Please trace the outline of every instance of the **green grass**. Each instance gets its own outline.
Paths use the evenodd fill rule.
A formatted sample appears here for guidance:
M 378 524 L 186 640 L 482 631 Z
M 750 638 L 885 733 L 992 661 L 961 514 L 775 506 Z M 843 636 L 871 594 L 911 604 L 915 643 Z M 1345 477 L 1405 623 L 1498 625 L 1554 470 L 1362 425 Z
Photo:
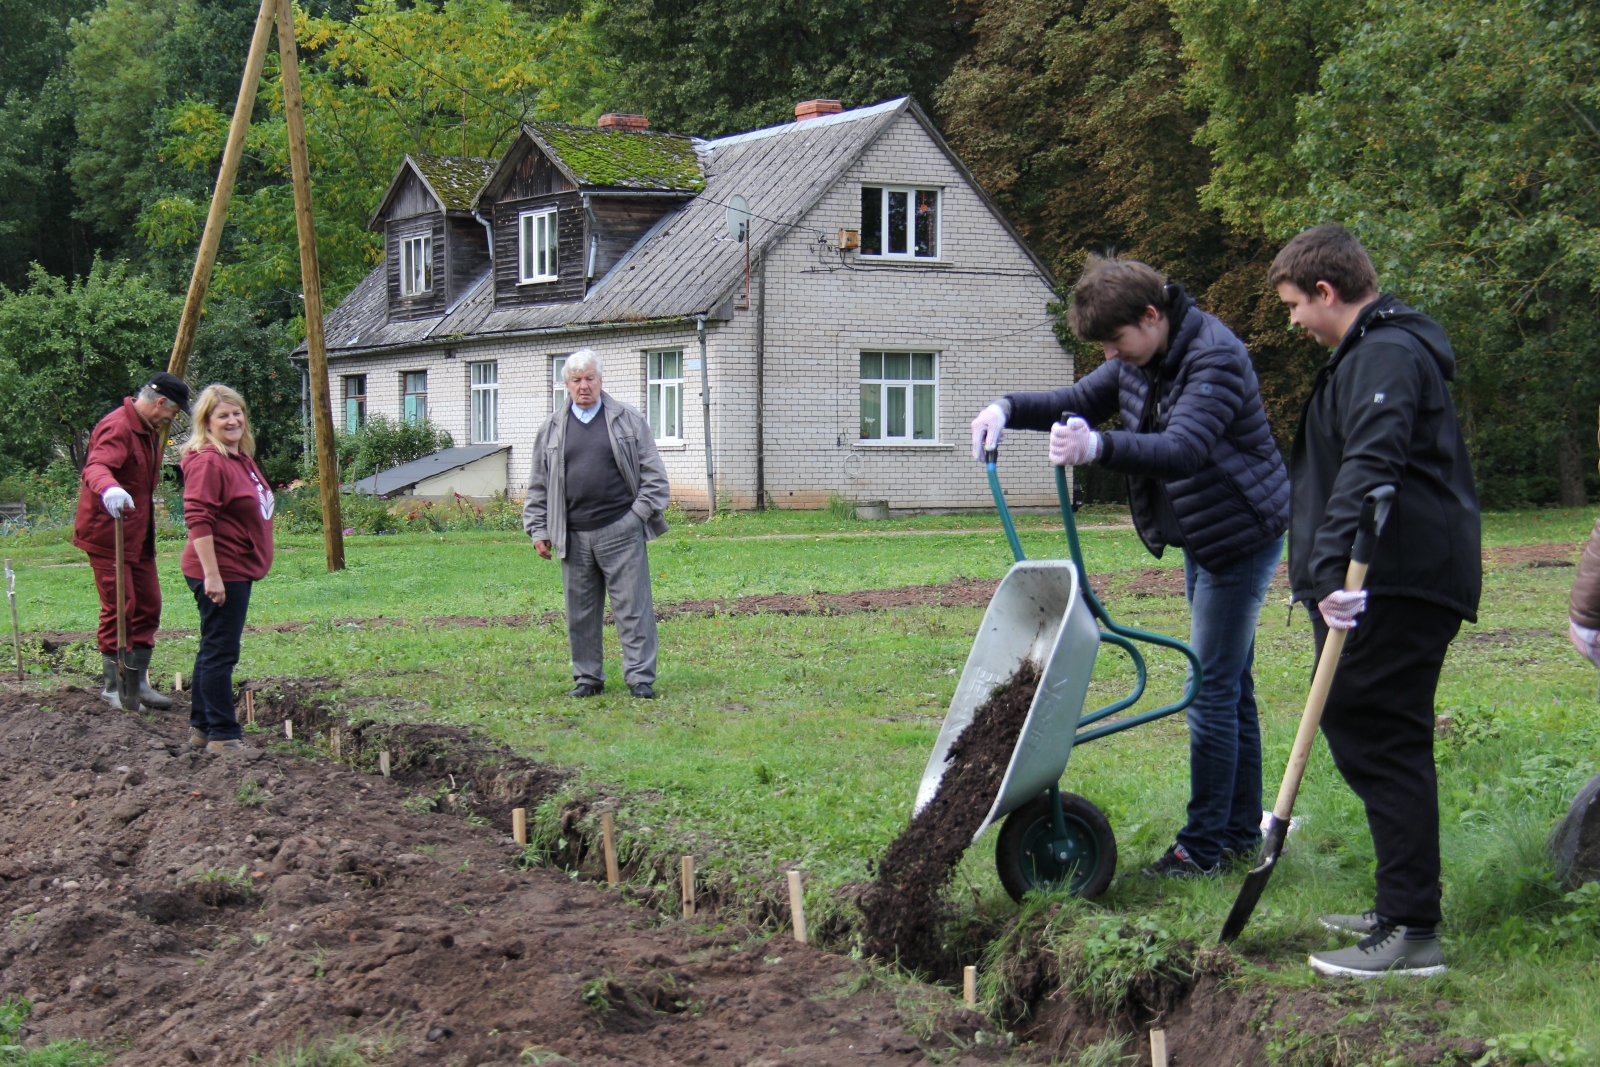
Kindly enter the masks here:
M 32 1001 L 12 996 L 0 1002 L 0 1067 L 100 1067 L 112 1058 L 89 1041 L 78 1039 L 55 1041 L 38 1047 L 26 1047 L 18 1043 L 23 1026 L 32 1011 Z
M 662 623 L 661 700 L 645 704 L 614 693 L 574 703 L 561 625 L 467 627 L 424 622 L 386 627 L 335 625 L 334 618 L 538 612 L 559 609 L 559 573 L 505 533 L 350 539 L 351 570 L 325 576 L 318 542 L 287 538 L 275 576 L 257 586 L 251 621 L 314 620 L 306 631 L 247 636 L 241 676 L 337 676 L 363 711 L 481 726 L 518 749 L 579 771 L 578 790 L 602 788 L 621 799 L 617 820 L 626 850 L 693 842 L 725 867 L 766 874 L 796 862 L 808 872 L 809 898 L 826 906 L 832 886 L 866 877 L 869 862 L 904 825 L 921 773 L 982 610 L 919 608 L 854 616 L 687 616 Z M 1552 883 L 1542 841 L 1596 763 L 1595 671 L 1572 654 L 1563 634 L 1570 569 L 1511 565 L 1488 570 L 1482 616 L 1452 647 L 1437 703 L 1457 724 L 1439 749 L 1449 976 L 1390 990 L 1419 1009 L 1447 1000 L 1446 1025 L 1455 1034 L 1503 1038 L 1505 1063 L 1568 1038 L 1582 1043 L 1581 1060 L 1600 1048 L 1600 1009 L 1591 993 L 1600 974 L 1600 906 L 1568 899 Z M 998 533 L 839 537 L 864 525 L 791 514 L 681 527 L 651 547 L 659 602 L 760 592 L 834 591 L 1002 574 L 1010 561 Z M 1314 922 L 1318 912 L 1370 907 L 1373 857 L 1364 817 L 1319 743 L 1296 812 L 1306 817 L 1239 948 L 1257 963 L 1247 979 L 1291 990 L 1314 985 L 1303 956 L 1330 943 Z M 1124 874 L 1157 857 L 1180 826 L 1187 797 L 1187 733 L 1171 719 L 1087 745 L 1074 753 L 1063 786 L 1100 804 L 1116 829 Z M 1060 911 L 1056 931 L 1079 960 L 1101 914 L 1149 920 L 1171 938 L 1213 942 L 1238 880 L 1154 886 L 1136 877 L 1120 880 L 1101 901 Z M 1285 759 L 1313 663 L 1307 617 L 1270 603 L 1257 634 L 1257 682 L 1263 713 L 1269 798 Z M 88 630 L 94 610 L 87 569 L 47 565 L 72 561 L 75 551 L 45 546 L 16 550 L 26 627 Z M 1499 545 L 1581 541 L 1594 521 L 1591 510 L 1486 516 L 1486 542 Z M 993 876 L 992 835 L 972 850 L 956 877 L 957 896 L 973 914 L 1003 924 L 1017 914 Z M 1092 572 L 1158 566 L 1127 530 L 1101 529 L 1084 536 Z M 1119 620 L 1183 636 L 1188 618 L 1179 598 L 1119 598 L 1108 604 Z M 1091 701 L 1112 699 L 1128 681 L 1119 656 L 1102 656 Z M 1063 555 L 1061 536 L 1042 518 L 1024 524 L 1029 555 Z M 1151 698 L 1176 693 L 1183 674 L 1175 656 L 1153 656 Z M 171 641 L 158 648 L 158 670 L 186 669 L 193 642 Z M 187 590 L 169 601 L 167 626 L 193 626 Z M 777 532 L 808 537 L 747 540 Z

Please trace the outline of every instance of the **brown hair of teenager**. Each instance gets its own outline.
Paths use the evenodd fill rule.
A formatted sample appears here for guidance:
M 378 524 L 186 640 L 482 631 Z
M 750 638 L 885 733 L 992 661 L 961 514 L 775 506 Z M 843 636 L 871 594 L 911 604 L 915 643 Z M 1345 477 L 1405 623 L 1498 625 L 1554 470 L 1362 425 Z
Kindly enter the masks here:
M 210 419 L 218 405 L 228 403 L 238 406 L 244 418 L 244 430 L 237 450 L 244 455 L 253 457 L 255 449 L 253 434 L 250 428 L 247 405 L 240 394 L 226 385 L 218 383 L 206 386 L 195 403 L 191 420 L 192 430 L 191 435 L 183 447 L 184 451 L 197 451 L 209 444 L 221 452 L 228 453 L 229 449 L 221 440 L 213 436 L 210 429 Z
M 1350 304 L 1377 293 L 1378 277 L 1369 256 L 1356 237 L 1341 225 L 1329 223 L 1316 226 L 1301 232 L 1278 253 L 1269 269 L 1268 282 L 1273 289 L 1284 283 L 1292 284 L 1309 296 L 1315 293 L 1317 282 L 1325 282 L 1338 293 L 1340 300 Z
M 1146 307 L 1153 306 L 1165 313 L 1167 276 L 1140 261 L 1091 254 L 1084 270 L 1075 284 L 1068 316 L 1070 328 L 1081 341 L 1098 342 L 1113 340 L 1120 329 L 1137 323 L 1144 317 Z

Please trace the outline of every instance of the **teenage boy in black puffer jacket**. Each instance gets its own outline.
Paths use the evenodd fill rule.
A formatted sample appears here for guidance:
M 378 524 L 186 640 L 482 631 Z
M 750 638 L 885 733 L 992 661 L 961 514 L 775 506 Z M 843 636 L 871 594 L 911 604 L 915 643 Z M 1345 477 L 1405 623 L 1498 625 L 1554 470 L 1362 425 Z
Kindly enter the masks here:
M 1186 823 L 1173 846 L 1143 873 L 1152 876 L 1194 876 L 1215 872 L 1224 860 L 1248 858 L 1259 846 L 1261 815 L 1261 744 L 1252 673 L 1254 638 L 1260 609 L 1279 560 L 1289 517 L 1289 483 L 1263 408 L 1257 378 L 1245 346 L 1220 320 L 1198 309 L 1181 287 L 1138 261 L 1093 257 L 1075 288 L 1068 321 L 1078 338 L 1102 343 L 1108 361 L 1073 386 L 1050 391 L 1010 394 L 986 408 L 972 423 L 974 458 L 996 445 L 1005 427 L 1051 431 L 1051 460 L 1059 465 L 1095 463 L 1128 475 L 1133 522 L 1144 544 L 1159 559 L 1167 547 L 1182 547 L 1192 620 L 1190 641 L 1204 668 L 1201 690 L 1187 712 L 1191 741 L 1191 794 Z M 1098 433 L 1089 428 L 1119 413 L 1124 429 Z M 1079 416 L 1058 425 L 1063 410 Z
M 1358 240 L 1341 226 L 1322 225 L 1303 232 L 1278 253 L 1268 278 L 1290 310 L 1290 321 L 1335 351 L 1316 377 L 1290 453 L 1294 503 L 1289 552 L 1292 595 L 1309 606 L 1319 653 L 1329 629 L 1351 629 L 1320 723 L 1338 769 L 1365 806 L 1377 858 L 1375 908 L 1361 915 L 1323 915 L 1325 927 L 1364 936 L 1354 948 L 1310 956 L 1318 973 L 1371 977 L 1390 972 L 1426 976 L 1446 969 L 1434 928 L 1440 920 L 1439 822 L 1434 757 L 1434 697 L 1445 653 L 1464 619 L 1475 622 L 1481 587 L 1480 517 L 1470 462 L 1447 383 L 1454 379 L 1455 355 L 1440 325 L 1378 290 L 1375 269 Z M 1397 486 L 1399 496 L 1377 544 L 1363 592 L 1342 591 L 1363 496 L 1384 483 Z

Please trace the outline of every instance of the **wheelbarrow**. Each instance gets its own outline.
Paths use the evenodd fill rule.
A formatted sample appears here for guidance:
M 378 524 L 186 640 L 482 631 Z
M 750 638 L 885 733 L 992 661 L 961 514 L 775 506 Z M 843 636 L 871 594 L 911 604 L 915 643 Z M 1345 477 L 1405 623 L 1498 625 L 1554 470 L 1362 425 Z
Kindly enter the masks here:
M 1031 658 L 1040 668 L 1040 681 L 998 791 L 974 841 L 994 822 L 1004 819 L 996 844 L 996 864 L 1002 885 L 1016 901 L 1033 889 L 1059 890 L 1092 899 L 1108 888 L 1116 869 L 1117 847 L 1109 820 L 1093 802 L 1059 788 L 1073 748 L 1183 711 L 1194 700 L 1203 676 L 1196 652 L 1177 638 L 1117 624 L 1089 586 L 1064 468 L 1056 467 L 1055 478 L 1070 559 L 1026 559 L 997 475 L 997 451 L 986 454 L 987 478 L 1015 561 L 989 603 L 920 784 L 915 807 L 919 812 L 936 794 L 947 766 L 948 751 L 994 688 Z M 1180 700 L 1139 713 L 1117 717 L 1141 701 L 1147 684 L 1147 666 L 1136 642 L 1176 650 L 1189 660 L 1188 682 Z M 1130 694 L 1086 714 L 1083 708 L 1100 645 L 1112 644 L 1129 655 L 1137 675 Z

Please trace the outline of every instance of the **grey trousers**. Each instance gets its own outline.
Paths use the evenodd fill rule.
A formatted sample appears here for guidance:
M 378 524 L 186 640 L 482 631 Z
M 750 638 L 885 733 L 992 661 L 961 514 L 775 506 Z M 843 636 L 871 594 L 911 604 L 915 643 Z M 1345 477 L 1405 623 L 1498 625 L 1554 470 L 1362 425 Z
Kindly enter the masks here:
M 597 531 L 568 531 L 567 556 L 561 561 L 573 676 L 577 684 L 603 685 L 605 677 L 603 663 L 603 624 L 606 595 L 608 588 L 622 654 L 625 681 L 629 686 L 655 683 L 658 641 L 643 520 L 630 511 L 613 523 Z

